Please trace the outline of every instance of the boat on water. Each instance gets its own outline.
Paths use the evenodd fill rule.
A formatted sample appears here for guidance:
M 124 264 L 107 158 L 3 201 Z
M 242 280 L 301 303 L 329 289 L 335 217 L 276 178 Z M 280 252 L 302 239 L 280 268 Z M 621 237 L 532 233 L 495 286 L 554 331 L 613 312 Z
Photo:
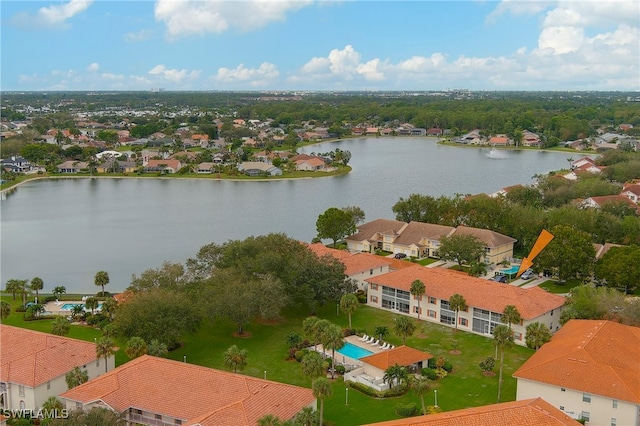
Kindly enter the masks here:
M 495 149 L 497 148 L 493 148 L 486 154 L 488 158 L 495 159 L 505 159 L 509 156 L 503 151 Z

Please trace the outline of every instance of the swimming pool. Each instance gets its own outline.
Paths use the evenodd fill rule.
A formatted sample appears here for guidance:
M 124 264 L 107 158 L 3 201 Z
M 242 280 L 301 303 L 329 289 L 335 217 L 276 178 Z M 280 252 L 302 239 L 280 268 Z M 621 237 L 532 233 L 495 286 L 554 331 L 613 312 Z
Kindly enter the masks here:
M 509 275 L 517 273 L 520 267 L 519 265 L 514 265 L 508 269 L 504 269 L 500 271 L 503 272 L 503 273 Z
M 71 311 L 76 305 L 80 305 L 84 307 L 85 304 L 83 303 L 66 303 L 60 306 L 60 310 Z M 99 303 L 98 306 L 97 310 L 101 310 L 102 304 L 103 303 Z
M 359 359 L 373 354 L 373 352 L 362 348 L 346 341 L 345 344 L 342 348 L 337 350 L 337 352 L 345 356 L 347 356 L 353 359 Z

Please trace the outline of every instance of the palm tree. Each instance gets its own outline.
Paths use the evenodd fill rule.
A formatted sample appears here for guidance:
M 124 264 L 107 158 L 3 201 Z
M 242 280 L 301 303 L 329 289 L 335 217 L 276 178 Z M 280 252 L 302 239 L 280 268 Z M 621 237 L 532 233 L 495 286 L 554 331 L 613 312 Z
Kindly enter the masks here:
M 247 364 L 247 351 L 244 349 L 240 349 L 235 345 L 233 345 L 224 352 L 224 365 L 235 373 L 239 370 L 242 370 Z
M 102 289 L 102 294 L 100 295 L 104 296 L 104 286 L 110 283 L 108 272 L 104 271 L 100 271 L 98 272 L 97 272 L 94 279 L 94 283 L 96 286 L 100 286 Z
M 311 377 L 312 381 L 316 378 L 324 375 L 326 371 L 327 367 L 327 363 L 318 352 L 311 351 L 304 355 L 301 361 L 301 366 L 303 374 L 307 376 Z
M 425 285 L 421 280 L 417 279 L 418 280 L 415 280 L 411 283 L 410 292 L 417 300 L 418 302 L 418 321 L 420 318 L 420 302 L 422 297 L 425 293 L 426 290 Z
M 103 314 L 107 315 L 110 321 L 114 320 L 113 319 L 113 316 L 117 306 L 117 302 L 116 299 L 112 298 L 108 298 L 102 302 L 102 306 L 101 311 Z
M 276 416 L 272 414 L 266 414 L 259 418 L 256 423 L 257 426 L 282 426 L 284 423 Z
M 504 361 L 504 353 L 505 349 L 509 347 L 514 341 L 513 332 L 510 328 L 504 325 L 499 325 L 494 328 L 493 333 L 494 338 L 496 347 L 500 350 L 500 362 L 499 373 L 498 394 L 497 401 L 499 404 L 501 396 L 502 380 Z
M 408 317 L 402 316 L 397 316 L 395 320 L 394 330 L 395 334 L 402 338 L 404 346 L 406 343 L 406 338 L 410 336 L 414 333 L 416 327 L 414 323 Z
M 66 294 L 66 287 L 64 286 L 57 286 L 52 290 L 52 294 L 56 297 L 56 299 L 62 295 L 62 294 Z
M 314 380 L 312 384 L 312 388 L 314 396 L 320 401 L 319 421 L 319 425 L 322 426 L 323 422 L 323 416 L 324 400 L 332 395 L 332 390 L 330 382 L 325 378 L 321 377 Z
M 39 299 L 39 290 L 43 289 L 44 284 L 42 279 L 38 277 L 34 277 L 31 281 L 30 285 L 30 289 L 35 291 L 36 293 L 36 301 L 40 300 Z
M 312 407 L 306 406 L 300 411 L 296 414 L 293 420 L 293 425 L 298 426 L 315 426 L 318 422 L 318 413 Z
M 422 408 L 422 415 L 427 414 L 425 404 L 424 397 L 430 389 L 430 383 L 428 378 L 423 376 L 418 376 L 413 380 L 411 385 L 416 394 L 420 397 Z
M 388 382 L 391 389 L 395 388 L 394 387 L 394 383 L 400 386 L 404 380 L 405 382 L 408 378 L 408 373 L 406 368 L 396 363 L 392 366 L 388 367 L 385 371 L 383 378 L 383 382 L 387 383 Z
M 84 306 L 80 304 L 77 304 L 72 307 L 71 312 L 72 316 L 74 319 L 79 316 L 83 315 L 85 311 L 84 310 Z
M 91 310 L 91 313 L 94 314 L 95 309 L 99 306 L 99 302 L 97 298 L 93 297 L 88 297 L 85 301 L 85 307 Z
M 43 402 L 42 409 L 47 411 L 50 412 L 57 411 L 61 411 L 67 407 L 55 396 L 50 396 L 48 399 Z
M 88 374 L 86 370 L 82 370 L 77 366 L 70 371 L 65 375 L 65 380 L 69 390 L 75 387 L 88 381 Z
M 458 314 L 460 310 L 467 310 L 466 300 L 461 294 L 455 294 L 450 297 L 449 302 L 450 309 L 452 309 L 455 313 L 455 332 L 457 332 L 458 318 Z
M 326 335 L 329 333 L 329 329 L 334 325 L 329 321 L 324 319 L 318 321 L 315 325 L 314 333 L 315 332 L 314 342 L 323 344 L 323 353 L 327 349 L 324 345 L 324 343 L 327 339 Z
M 389 334 L 389 330 L 388 327 L 384 326 L 376 326 L 374 330 L 374 336 L 379 336 L 380 341 L 381 340 L 384 340 L 388 335 Z
M 520 323 L 521 319 L 521 315 L 517 309 L 514 305 L 507 305 L 504 309 L 502 314 L 501 321 L 506 324 L 508 324 L 509 329 L 511 329 L 511 325 L 516 323 Z
M 10 303 L 3 300 L 0 303 L 0 319 L 4 320 L 5 319 L 10 315 L 11 311 L 11 307 Z
M 154 356 L 160 357 L 164 357 L 168 355 L 168 349 L 166 344 L 161 342 L 157 339 L 153 339 L 147 346 L 147 354 Z
M 340 300 L 340 309 L 348 314 L 349 325 L 349 329 L 352 329 L 352 314 L 358 309 L 359 305 L 358 299 L 354 293 L 349 293 L 342 296 Z
M 52 323 L 52 333 L 59 336 L 63 336 L 68 334 L 70 329 L 70 325 L 66 318 L 62 316 L 57 316 Z
M 21 294 L 21 290 L 23 286 L 21 283 L 21 280 L 13 279 L 11 279 L 6 282 L 6 286 L 5 290 L 7 293 L 11 293 L 13 296 L 13 300 L 15 300 L 17 294 Z
M 316 316 L 309 316 L 303 320 L 303 332 L 305 337 L 310 341 L 314 343 L 314 350 L 316 349 L 318 341 L 317 340 L 317 323 L 321 320 Z
M 547 326 L 538 322 L 530 323 L 526 328 L 526 334 L 525 341 L 528 348 L 533 348 L 537 351 L 541 346 L 551 340 L 551 335 L 550 331 Z
M 344 340 L 344 335 L 341 328 L 335 324 L 331 324 L 331 325 L 324 334 L 322 343 L 324 349 L 330 349 L 332 352 L 332 359 L 331 378 L 334 379 L 335 367 L 335 350 L 343 347 L 345 343 Z
M 105 363 L 105 372 L 109 371 L 108 370 L 108 358 L 113 355 L 114 355 L 115 351 L 115 347 L 114 343 L 112 339 L 108 337 L 102 337 L 96 341 L 96 354 L 98 358 L 104 357 Z
M 143 355 L 147 353 L 147 345 L 145 341 L 141 337 L 134 336 L 128 340 L 127 344 L 127 348 L 125 350 L 126 355 L 131 359 L 133 359 Z
M 481 276 L 485 276 L 487 273 L 487 265 L 483 262 L 475 261 L 470 264 L 469 272 L 468 272 L 470 276 L 478 277 Z

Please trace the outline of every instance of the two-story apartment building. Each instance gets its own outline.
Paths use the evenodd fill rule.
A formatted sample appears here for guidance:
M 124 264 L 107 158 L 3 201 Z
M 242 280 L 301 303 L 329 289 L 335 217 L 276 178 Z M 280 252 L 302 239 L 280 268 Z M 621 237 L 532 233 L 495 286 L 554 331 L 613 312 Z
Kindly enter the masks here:
M 395 253 L 402 253 L 408 256 L 420 258 L 427 257 L 437 258 L 441 240 L 446 237 L 457 235 L 470 235 L 474 237 L 485 245 L 485 254 L 480 260 L 489 265 L 513 258 L 513 249 L 516 239 L 491 230 L 463 226 L 453 227 L 413 221 L 409 223 L 394 220 L 378 219 L 358 226 L 357 233 L 345 239 L 349 250 L 354 251 L 372 252 L 377 249 Z
M 553 332 L 560 328 L 560 316 L 565 297 L 546 292 L 538 287 L 525 289 L 514 286 L 472 277 L 464 273 L 442 268 L 427 268 L 417 265 L 368 279 L 368 305 L 416 317 L 423 320 L 442 324 L 452 327 L 456 325 L 456 313 L 450 308 L 449 300 L 452 295 L 459 294 L 463 296 L 468 307 L 465 311 L 458 312 L 457 329 L 487 336 L 491 335 L 495 326 L 502 324 L 501 319 L 505 306 L 512 305 L 517 308 L 522 318 L 521 323 L 512 325 L 516 344 L 525 345 L 526 326 L 534 322 L 542 323 Z M 410 294 L 411 285 L 417 279 L 425 284 L 425 294 L 419 298 Z
M 128 424 L 158 426 L 193 425 L 208 426 L 231 425 L 255 425 L 258 419 L 269 414 L 288 421 L 306 406 L 316 409 L 316 399 L 310 389 L 213 369 L 183 362 L 143 355 L 97 378 L 70 390 L 60 395 L 68 409 L 80 409 L 89 410 L 94 407 L 104 407 L 125 414 Z
M 77 366 L 87 373 L 90 380 L 105 373 L 104 359 L 97 358 L 95 343 L 78 340 L 1 324 L 0 325 L 0 391 L 2 395 L 0 409 L 15 410 L 38 410 L 49 397 L 57 396 L 67 390 L 65 375 Z M 113 369 L 115 362 L 114 356 L 109 356 L 106 369 Z
M 576 419 L 585 419 L 590 425 L 633 426 L 640 426 L 640 328 L 603 320 L 569 320 L 550 341 L 544 345 L 512 375 L 517 379 L 517 399 L 520 400 L 542 395 L 552 405 Z

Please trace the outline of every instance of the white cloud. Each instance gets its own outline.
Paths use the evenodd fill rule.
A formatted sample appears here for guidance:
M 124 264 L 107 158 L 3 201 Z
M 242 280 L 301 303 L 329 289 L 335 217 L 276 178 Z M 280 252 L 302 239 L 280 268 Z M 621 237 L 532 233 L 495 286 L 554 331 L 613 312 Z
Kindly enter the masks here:
M 99 64 L 94 62 L 95 63 L 91 63 L 87 68 L 87 71 L 94 72 L 98 71 L 100 68 Z
M 501 17 L 506 14 L 519 15 L 534 15 L 544 10 L 557 2 L 553 1 L 528 0 L 502 0 L 495 8 L 485 19 L 485 23 L 489 24 L 493 24 Z
M 258 68 L 246 68 L 242 63 L 233 69 L 227 68 L 220 68 L 214 78 L 218 82 L 230 84 L 235 84 L 240 83 L 244 85 L 248 84 L 253 87 L 265 87 L 267 84 L 275 82 L 279 76 L 279 71 L 275 65 L 264 61 Z
M 174 69 L 167 69 L 164 65 L 160 64 L 152 68 L 148 73 L 154 76 L 162 77 L 162 78 L 172 82 L 181 82 L 186 79 L 194 79 L 198 77 L 201 71 L 195 70 L 190 72 L 185 69 L 180 70 Z
M 11 23 L 25 29 L 38 30 L 36 29 L 58 28 L 63 27 L 67 20 L 84 11 L 92 4 L 93 0 L 70 0 L 69 2 L 58 5 L 53 5 L 41 8 L 34 14 L 20 13 L 11 18 Z
M 269 0 L 225 1 L 217 0 L 203 1 L 199 0 L 157 0 L 155 4 L 155 19 L 164 22 L 170 37 L 177 37 L 187 35 L 203 35 L 207 33 L 221 33 L 231 29 L 236 29 L 242 32 L 254 31 L 263 27 L 272 22 L 285 21 L 287 13 L 298 10 L 313 3 L 308 0 L 277 1 Z
M 131 32 L 124 35 L 124 37 L 125 41 L 130 42 L 140 42 L 148 39 L 153 35 L 153 31 L 143 29 L 137 32 Z

